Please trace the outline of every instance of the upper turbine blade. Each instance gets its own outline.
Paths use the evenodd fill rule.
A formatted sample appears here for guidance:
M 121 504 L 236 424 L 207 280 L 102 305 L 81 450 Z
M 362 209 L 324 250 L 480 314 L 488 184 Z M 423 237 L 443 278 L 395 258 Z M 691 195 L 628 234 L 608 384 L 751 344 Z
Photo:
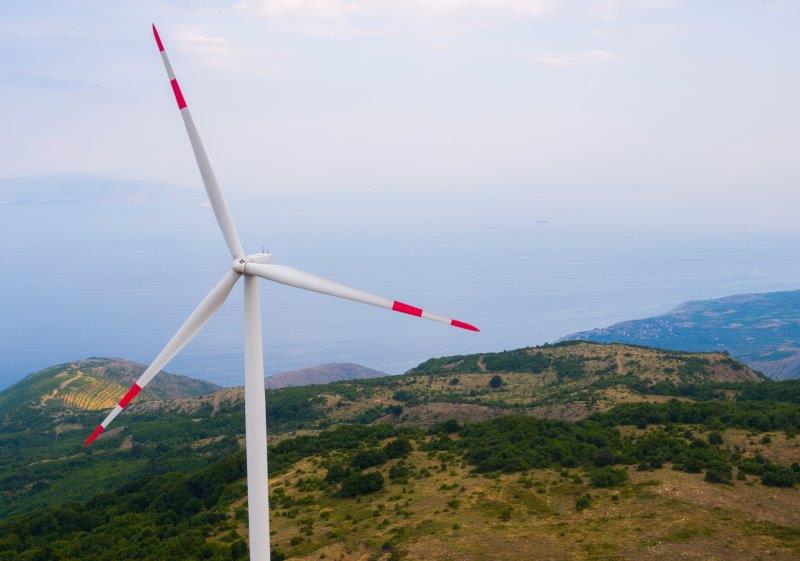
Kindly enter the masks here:
M 436 321 L 472 331 L 480 331 L 477 327 L 461 321 L 434 314 L 396 300 L 386 299 L 318 276 L 285 266 L 272 264 L 260 264 L 247 262 L 242 272 L 284 284 L 312 291 L 368 304 L 419 317 Z
M 185 125 L 211 206 L 233 258 L 238 258 L 244 255 L 243 249 L 231 216 L 216 179 L 205 150 L 167 55 L 155 25 L 153 25 L 152 30 L 159 50 L 174 94 Z
M 240 276 L 231 270 L 211 291 L 193 312 L 136 382 L 130 388 L 99 426 L 98 425 L 86 440 L 84 445 L 88 445 L 97 438 L 126 406 L 130 403 L 149 382 L 202 328 L 221 306 Z

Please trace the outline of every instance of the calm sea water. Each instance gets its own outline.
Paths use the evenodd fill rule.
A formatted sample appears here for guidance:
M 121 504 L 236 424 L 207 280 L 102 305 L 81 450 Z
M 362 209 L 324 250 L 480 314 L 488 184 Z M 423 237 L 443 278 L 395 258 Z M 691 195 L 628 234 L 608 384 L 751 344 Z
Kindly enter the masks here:
M 795 258 L 800 235 L 764 234 L 749 228 L 661 232 L 621 226 L 602 228 L 519 220 L 503 222 L 414 219 L 388 214 L 370 219 L 330 217 L 320 207 L 308 213 L 267 213 L 262 205 L 239 204 L 233 209 L 243 238 L 250 251 L 260 250 L 264 240 L 277 261 L 473 323 L 483 330 L 476 334 L 274 284 L 263 284 L 265 369 L 271 373 L 332 361 L 352 361 L 397 374 L 432 356 L 507 349 L 554 340 L 570 332 L 664 312 L 683 301 L 745 292 L 790 289 L 800 286 L 800 261 Z M 92 356 L 117 356 L 145 362 L 153 358 L 188 314 L 226 271 L 230 261 L 209 209 L 163 205 L 121 206 L 77 205 L 0 205 L 0 387 L 5 387 L 30 372 L 55 363 Z M 167 368 L 227 385 L 242 384 L 242 301 L 240 288 L 204 330 Z

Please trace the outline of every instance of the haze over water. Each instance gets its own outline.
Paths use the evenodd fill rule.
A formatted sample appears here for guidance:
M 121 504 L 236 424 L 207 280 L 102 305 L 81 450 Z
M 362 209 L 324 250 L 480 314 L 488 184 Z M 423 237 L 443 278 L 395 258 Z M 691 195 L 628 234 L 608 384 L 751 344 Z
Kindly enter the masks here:
M 552 341 L 571 332 L 664 312 L 685 300 L 723 296 L 736 293 L 792 289 L 800 287 L 800 263 L 795 256 L 800 234 L 761 231 L 749 226 L 678 227 L 607 223 L 540 222 L 545 216 L 485 216 L 453 206 L 415 215 L 407 209 L 382 206 L 378 213 L 337 215 L 336 204 L 310 197 L 306 206 L 299 200 L 231 204 L 247 251 L 271 249 L 276 261 L 478 325 L 483 332 L 476 334 L 264 281 L 263 288 L 265 367 L 268 374 L 328 362 L 356 362 L 391 373 L 399 373 L 433 356 L 508 349 Z M 94 356 L 117 356 L 148 363 L 229 266 L 229 256 L 208 208 L 168 204 L 122 205 L 0 205 L 0 279 L 0 387 L 5 387 L 31 372 L 52 364 Z M 228 302 L 202 332 L 166 369 L 232 386 L 242 383 L 242 291 L 238 285 Z

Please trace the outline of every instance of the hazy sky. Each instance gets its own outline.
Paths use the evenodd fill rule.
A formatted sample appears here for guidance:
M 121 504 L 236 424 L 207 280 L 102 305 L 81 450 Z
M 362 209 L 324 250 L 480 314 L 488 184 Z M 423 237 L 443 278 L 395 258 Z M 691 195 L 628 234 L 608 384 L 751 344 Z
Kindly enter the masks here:
M 532 0 L 245 0 L 193 2 L 3 2 L 0 6 L 0 103 L 4 135 L 0 139 L 0 177 L 73 173 L 160 180 L 194 186 L 200 182 L 149 27 L 152 20 L 159 28 L 222 185 L 234 197 L 270 194 L 327 193 L 327 198 L 356 211 L 402 199 L 411 208 L 448 200 L 490 213 L 517 212 L 543 218 L 594 216 L 640 220 L 682 220 L 791 226 L 797 220 L 800 132 L 798 57 L 800 53 L 800 3 L 787 0 Z M 359 204 L 358 193 L 370 192 L 369 203 Z

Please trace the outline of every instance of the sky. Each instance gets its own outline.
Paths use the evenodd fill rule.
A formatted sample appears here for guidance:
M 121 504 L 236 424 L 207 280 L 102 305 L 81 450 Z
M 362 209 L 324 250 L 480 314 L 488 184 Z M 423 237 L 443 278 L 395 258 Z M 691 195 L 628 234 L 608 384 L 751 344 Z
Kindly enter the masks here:
M 231 199 L 313 200 L 349 220 L 371 212 L 423 216 L 430 221 L 441 215 L 607 222 L 756 224 L 766 228 L 792 228 L 796 220 L 793 203 L 800 203 L 796 152 L 800 139 L 799 89 L 800 3 L 780 0 L 685 1 L 674 0 L 276 0 L 107 2 L 67 1 L 7 2 L 0 4 L 0 103 L 4 133 L 0 139 L 0 177 L 86 174 L 199 186 L 199 177 L 149 28 L 152 21 L 158 26 L 223 188 Z

